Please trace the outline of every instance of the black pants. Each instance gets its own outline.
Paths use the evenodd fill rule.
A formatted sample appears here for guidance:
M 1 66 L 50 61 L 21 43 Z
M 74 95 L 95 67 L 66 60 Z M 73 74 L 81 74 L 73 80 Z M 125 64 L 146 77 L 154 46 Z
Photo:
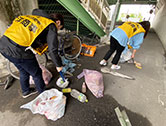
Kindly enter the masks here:
M 15 65 L 18 69 L 20 73 L 20 81 L 22 92 L 22 93 L 27 92 L 29 92 L 30 85 L 29 83 L 29 79 L 30 75 L 32 76 L 36 86 L 37 91 L 40 93 L 42 93 L 45 89 L 45 85 L 42 75 L 42 71 L 35 57 L 32 59 L 19 59 L 8 56 L 4 54 L 2 54 L 2 55 Z
M 114 57 L 113 56 L 112 64 L 113 64 L 117 65 L 120 58 L 121 54 L 125 48 L 126 47 L 121 46 L 117 40 L 115 38 L 111 36 L 110 41 L 110 49 L 106 54 L 104 57 L 105 60 L 107 61 L 116 50 L 116 53 Z

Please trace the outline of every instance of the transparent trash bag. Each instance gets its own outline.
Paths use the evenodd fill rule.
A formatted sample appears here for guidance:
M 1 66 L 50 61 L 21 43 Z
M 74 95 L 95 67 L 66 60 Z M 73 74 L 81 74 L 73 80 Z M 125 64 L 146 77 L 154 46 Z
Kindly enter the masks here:
M 123 51 L 120 58 L 119 62 L 122 63 L 129 61 L 131 59 L 132 53 L 128 48 L 127 50 Z
M 35 114 L 40 113 L 38 114 L 44 115 L 49 119 L 55 121 L 60 118 L 64 115 L 66 102 L 66 97 L 63 95 L 64 94 L 56 89 L 49 89 L 51 90 L 47 90 L 42 93 L 32 101 L 28 103 L 21 106 L 20 108 L 23 108 L 31 110 L 32 113 Z

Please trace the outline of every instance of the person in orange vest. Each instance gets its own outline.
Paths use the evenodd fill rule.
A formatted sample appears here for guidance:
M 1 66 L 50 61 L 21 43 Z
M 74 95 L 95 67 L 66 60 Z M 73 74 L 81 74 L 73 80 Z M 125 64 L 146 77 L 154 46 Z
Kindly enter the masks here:
M 0 51 L 2 55 L 15 65 L 18 69 L 20 73 L 20 81 L 22 92 L 22 97 L 25 98 L 29 96 L 38 92 L 41 93 L 45 90 L 45 86 L 44 81 L 42 77 L 42 72 L 41 68 L 40 68 L 35 56 L 36 53 L 40 55 L 41 55 L 46 51 L 48 50 L 49 54 L 49 55 L 56 66 L 57 71 L 59 72 L 63 69 L 62 64 L 60 56 L 58 54 L 58 44 L 57 31 L 63 28 L 64 24 L 64 20 L 62 15 L 54 13 L 49 15 L 44 11 L 39 9 L 35 9 L 32 11 L 32 15 L 22 15 L 15 18 L 10 26 L 5 32 L 1 39 L 0 40 Z M 29 83 L 29 79 L 30 75 L 32 76 L 35 83 L 36 89 L 30 87 Z
M 131 22 L 126 22 L 114 29 L 110 34 L 110 48 L 106 54 L 105 54 L 104 58 L 100 61 L 100 65 L 105 66 L 107 65 L 107 62 L 108 60 L 115 51 L 116 51 L 116 53 L 114 57 L 113 57 L 111 69 L 116 69 L 116 70 L 121 68 L 118 64 L 121 54 L 127 45 L 128 46 L 133 48 L 133 50 L 131 58 L 134 58 L 136 53 L 137 49 L 139 49 L 141 44 L 142 44 L 144 39 L 147 35 L 148 32 L 150 28 L 150 22 L 148 21 L 144 21 L 142 22 L 137 23 Z M 131 43 L 128 43 L 129 42 Z

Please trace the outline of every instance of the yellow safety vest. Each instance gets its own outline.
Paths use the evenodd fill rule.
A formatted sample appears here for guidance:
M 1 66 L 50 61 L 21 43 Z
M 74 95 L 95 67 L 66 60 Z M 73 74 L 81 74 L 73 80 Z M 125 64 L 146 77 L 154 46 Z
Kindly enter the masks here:
M 56 23 L 50 19 L 44 17 L 31 15 L 23 15 L 25 16 L 20 16 L 15 19 L 10 27 L 5 31 L 4 35 L 6 36 L 19 45 L 25 47 L 30 47 L 37 37 L 48 25 L 52 23 L 56 25 Z M 34 51 L 40 55 L 45 52 L 48 48 L 47 42 L 45 42 L 45 44 L 41 47 L 34 49 Z
M 127 22 L 123 23 L 120 27 L 119 25 L 118 28 L 122 29 L 126 34 L 128 37 L 129 38 L 130 38 L 135 35 L 139 33 L 144 32 L 145 34 L 145 30 L 144 29 L 140 24 L 132 22 Z

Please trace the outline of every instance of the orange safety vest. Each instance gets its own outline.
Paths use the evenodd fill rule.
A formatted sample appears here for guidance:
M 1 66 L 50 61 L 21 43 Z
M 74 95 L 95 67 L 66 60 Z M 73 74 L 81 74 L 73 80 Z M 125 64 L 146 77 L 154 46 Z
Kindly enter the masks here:
M 144 29 L 140 24 L 132 22 L 127 22 L 123 23 L 120 27 L 119 25 L 118 28 L 122 29 L 126 34 L 128 37 L 129 38 L 130 38 L 135 35 L 139 33 L 144 32 L 145 34 L 145 30 Z
M 24 47 L 31 47 L 32 44 L 40 33 L 50 24 L 52 23 L 56 25 L 56 23 L 50 19 L 44 17 L 32 15 L 23 15 L 25 16 L 20 16 L 15 19 L 10 27 L 5 31 L 4 35 L 11 39 L 13 41 L 17 44 Z M 48 48 L 47 42 L 45 42 L 45 44 L 41 47 L 34 49 L 33 50 L 40 55 L 44 53 Z

